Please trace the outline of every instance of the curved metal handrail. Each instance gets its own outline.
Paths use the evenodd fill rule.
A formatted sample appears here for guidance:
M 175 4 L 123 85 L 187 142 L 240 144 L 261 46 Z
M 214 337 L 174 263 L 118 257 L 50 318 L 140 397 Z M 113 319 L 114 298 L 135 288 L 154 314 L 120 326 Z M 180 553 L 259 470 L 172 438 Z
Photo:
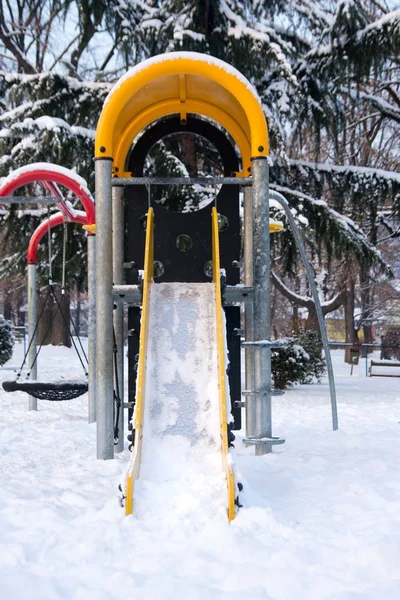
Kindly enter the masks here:
M 270 189 L 270 198 L 278 202 L 284 210 L 290 226 L 295 238 L 307 275 L 315 305 L 326 360 L 329 383 L 331 402 L 332 420 L 333 430 L 338 430 L 338 420 L 336 394 L 332 362 L 325 323 L 321 305 L 318 294 L 311 265 L 308 259 L 304 244 L 301 239 L 300 233 L 294 218 L 292 214 L 287 200 L 281 193 Z

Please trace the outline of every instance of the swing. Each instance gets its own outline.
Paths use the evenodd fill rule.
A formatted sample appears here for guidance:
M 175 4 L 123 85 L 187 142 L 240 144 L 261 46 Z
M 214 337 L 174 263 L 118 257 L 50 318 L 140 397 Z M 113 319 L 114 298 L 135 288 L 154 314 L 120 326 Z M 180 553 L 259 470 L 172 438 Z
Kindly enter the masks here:
M 73 399 L 87 392 L 88 390 L 88 382 L 79 380 L 64 380 L 49 382 L 31 381 L 19 381 L 23 369 L 25 364 L 41 318 L 50 296 L 52 296 L 57 305 L 57 309 L 55 313 L 52 317 L 43 337 L 35 356 L 31 369 L 35 364 L 41 349 L 55 317 L 59 311 L 67 328 L 69 328 L 60 303 L 55 293 L 52 278 L 51 228 L 49 220 L 48 238 L 49 250 L 49 283 L 47 295 L 44 301 L 41 312 L 38 318 L 21 366 L 17 375 L 17 379 L 12 381 L 4 381 L 2 385 L 5 392 L 23 391 L 36 398 L 51 401 L 64 401 Z M 67 237 L 67 226 L 64 222 L 62 274 L 61 294 L 65 295 L 65 272 Z M 86 376 L 88 374 L 75 341 L 70 331 L 71 339 Z M 80 345 L 82 354 L 85 358 L 87 364 L 88 360 L 84 350 L 74 322 L 72 321 L 75 334 Z M 27 375 L 29 379 L 30 370 Z

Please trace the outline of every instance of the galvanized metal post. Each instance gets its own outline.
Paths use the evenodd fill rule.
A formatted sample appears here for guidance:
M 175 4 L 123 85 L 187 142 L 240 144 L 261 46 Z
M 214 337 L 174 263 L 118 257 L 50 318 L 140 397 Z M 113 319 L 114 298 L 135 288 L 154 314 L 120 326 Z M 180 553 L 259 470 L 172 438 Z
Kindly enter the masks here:
M 118 441 L 115 445 L 115 452 L 121 452 L 124 448 L 124 301 L 120 298 L 114 298 L 115 306 L 113 316 L 114 329 L 117 354 L 117 362 L 116 374 L 114 371 L 114 382 L 115 390 L 118 381 L 119 396 L 121 401 L 118 424 Z M 124 187 L 119 186 L 112 188 L 112 201 L 113 205 L 112 209 L 113 253 L 113 280 L 115 285 L 124 284 Z
M 28 358 L 29 362 L 30 376 L 31 380 L 37 380 L 37 363 L 36 359 L 37 351 L 37 337 L 36 333 L 37 315 L 37 295 L 36 272 L 36 264 L 27 264 L 28 286 L 28 345 L 30 345 L 29 356 Z M 37 410 L 37 399 L 29 395 L 29 410 Z
M 270 244 L 269 221 L 269 173 L 267 157 L 261 157 L 253 160 L 252 170 L 253 174 L 254 230 L 253 241 L 253 252 L 254 274 L 253 286 L 254 290 L 254 316 L 253 320 L 254 334 L 254 341 L 270 341 Z M 271 348 L 267 345 L 254 349 L 254 389 L 255 393 L 254 398 L 255 421 L 254 426 L 254 435 L 256 439 L 271 438 L 272 434 L 271 393 Z M 272 451 L 271 446 L 267 444 L 255 444 L 255 455 L 261 455 Z
M 244 256 L 244 285 L 253 287 L 253 196 L 251 187 L 244 187 L 244 230 L 243 234 L 244 246 L 243 250 Z M 247 347 L 245 351 L 245 386 L 246 390 L 254 390 L 254 353 L 252 347 Z M 244 303 L 244 332 L 246 341 L 253 341 L 254 337 L 253 324 L 253 301 Z M 246 399 L 246 406 L 245 410 L 246 418 L 246 436 L 255 436 L 255 417 L 254 398 L 249 395 Z
M 89 305 L 88 324 L 88 422 L 92 423 L 96 421 L 96 317 L 95 313 L 96 301 L 96 235 L 88 235 L 87 240 L 88 264 L 88 301 Z
M 95 313 L 96 317 L 96 370 L 97 378 L 96 385 L 97 407 L 97 459 L 110 459 L 114 457 L 113 416 L 113 333 L 112 262 L 112 194 L 111 190 L 112 160 L 108 158 L 98 158 L 95 162 L 96 190 L 96 305 Z

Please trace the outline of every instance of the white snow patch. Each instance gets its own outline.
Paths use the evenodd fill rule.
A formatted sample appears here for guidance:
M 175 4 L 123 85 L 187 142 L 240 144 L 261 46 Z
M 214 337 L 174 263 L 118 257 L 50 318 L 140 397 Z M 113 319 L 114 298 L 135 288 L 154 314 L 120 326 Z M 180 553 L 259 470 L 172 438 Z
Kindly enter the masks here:
M 180 283 L 166 283 L 151 285 L 149 334 L 146 372 L 143 446 L 139 480 L 134 485 L 135 516 L 139 519 L 153 518 L 162 527 L 165 521 L 179 521 L 189 517 L 203 523 L 219 515 L 221 522 L 225 521 L 227 496 L 225 478 L 222 468 L 220 430 L 215 315 L 215 286 L 211 283 L 184 284 Z
M 261 102 L 257 92 L 253 85 L 235 68 L 221 60 L 211 56 L 195 52 L 166 52 L 166 53 L 149 58 L 136 65 L 127 71 L 115 84 L 107 96 L 103 106 L 106 106 L 112 96 L 124 82 L 136 76 L 137 74 L 155 64 L 182 59 L 204 62 L 224 71 L 237 78 L 251 93 L 258 102 L 261 108 Z
M 119 600 L 127 596 L 149 600 L 336 600 L 398 600 L 400 589 L 400 483 L 398 478 L 400 447 L 400 395 L 398 378 L 365 377 L 364 361 L 354 368 L 353 377 L 340 349 L 333 355 L 340 415 L 340 431 L 330 431 L 329 384 L 298 386 L 273 400 L 273 434 L 286 438 L 286 443 L 264 457 L 254 457 L 254 449 L 242 447 L 242 433 L 237 434 L 235 464 L 244 488 L 241 499 L 244 505 L 230 526 L 219 512 L 209 515 L 215 497 L 207 497 L 202 511 L 196 509 L 196 498 L 182 499 L 174 512 L 162 519 L 156 516 L 125 517 L 116 500 L 117 487 L 130 456 L 127 449 L 112 461 L 96 461 L 96 424 L 87 424 L 87 395 L 69 402 L 54 403 L 39 401 L 39 412 L 27 412 L 28 400 L 26 394 L 0 392 L 0 532 L 0 591 L 3 600 Z M 81 369 L 74 351 L 61 347 L 44 347 L 39 358 L 39 375 L 79 377 Z M 23 344 L 17 344 L 11 364 L 19 364 L 23 355 Z M 189 448 L 185 447 L 178 465 L 191 458 Z M 10 378 L 10 372 L 0 371 L 0 379 Z M 148 490 L 153 507 L 158 503 Z M 159 484 L 154 485 L 153 494 L 158 495 Z M 199 498 L 205 496 L 205 490 L 199 490 Z M 199 464 L 208 458 L 197 457 Z

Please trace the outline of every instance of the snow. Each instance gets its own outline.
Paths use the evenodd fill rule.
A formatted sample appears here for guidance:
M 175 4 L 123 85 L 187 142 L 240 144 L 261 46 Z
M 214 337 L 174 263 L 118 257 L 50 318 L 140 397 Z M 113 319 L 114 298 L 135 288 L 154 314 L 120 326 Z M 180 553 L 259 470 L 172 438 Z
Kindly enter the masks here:
M 391 25 L 393 29 L 397 28 L 398 30 L 400 27 L 400 8 L 397 8 L 397 10 L 394 10 L 385 14 L 380 18 L 369 24 L 361 31 L 357 32 L 356 37 L 359 42 L 363 42 L 371 33 L 379 32 L 384 26 Z
M 134 485 L 134 511 L 139 519 L 151 519 L 158 522 L 161 528 L 165 521 L 179 521 L 186 518 L 201 522 L 218 514 L 223 523 L 226 510 L 226 485 L 222 469 L 219 414 L 217 360 L 215 317 L 215 286 L 211 283 L 184 284 L 166 283 L 151 285 L 150 301 L 149 350 L 146 365 L 146 372 L 143 444 L 139 479 Z
M 302 166 L 321 171 L 343 173 L 343 174 L 350 173 L 361 176 L 365 176 L 373 178 L 395 181 L 400 183 L 400 174 L 393 171 L 387 171 L 380 169 L 352 165 L 342 166 L 329 163 L 316 163 L 300 160 L 290 159 L 290 164 Z
M 328 384 L 300 386 L 273 400 L 273 434 L 286 438 L 286 443 L 264 457 L 255 457 L 253 448 L 244 448 L 237 434 L 235 464 L 244 488 L 241 499 L 243 506 L 230 526 L 218 511 L 211 515 L 206 501 L 203 512 L 196 510 L 194 519 L 182 485 L 181 512 L 161 520 L 157 515 L 125 517 L 117 501 L 117 488 L 130 456 L 127 449 L 112 461 L 96 461 L 96 425 L 87 425 L 87 396 L 65 403 L 38 402 L 39 412 L 27 412 L 27 395 L 1 393 L 0 468 L 0 589 L 3 600 L 111 600 L 129 597 L 150 600 L 322 600 L 397 600 L 400 596 L 400 484 L 398 475 L 400 403 L 399 378 L 365 378 L 363 365 L 354 368 L 354 376 L 344 375 L 342 350 L 336 350 L 334 356 L 340 416 L 340 431 L 331 432 Z M 59 347 L 45 347 L 39 359 L 40 378 L 79 377 L 81 370 L 74 351 Z M 18 344 L 11 364 L 18 364 L 22 360 L 23 346 Z M 157 483 L 151 501 L 157 504 Z M 10 378 L 10 372 L 1 371 L 2 379 Z
M 200 53 L 194 52 L 168 52 L 149 58 L 141 62 L 130 69 L 117 81 L 107 96 L 103 106 L 106 106 L 112 96 L 120 87 L 124 82 L 135 77 L 138 73 L 151 67 L 151 65 L 182 59 L 204 62 L 224 71 L 235 77 L 247 88 L 259 103 L 261 109 L 261 103 L 257 91 L 245 77 L 236 69 L 227 63 L 214 57 Z
M 71 126 L 64 120 L 60 118 L 52 117 L 45 115 L 34 120 L 29 118 L 24 120 L 24 123 L 29 122 L 35 123 L 39 128 L 39 129 L 53 131 L 60 131 L 61 129 L 65 129 L 70 132 L 76 135 L 79 135 L 83 137 L 87 137 L 94 140 L 95 138 L 95 130 L 86 128 L 81 126 Z

